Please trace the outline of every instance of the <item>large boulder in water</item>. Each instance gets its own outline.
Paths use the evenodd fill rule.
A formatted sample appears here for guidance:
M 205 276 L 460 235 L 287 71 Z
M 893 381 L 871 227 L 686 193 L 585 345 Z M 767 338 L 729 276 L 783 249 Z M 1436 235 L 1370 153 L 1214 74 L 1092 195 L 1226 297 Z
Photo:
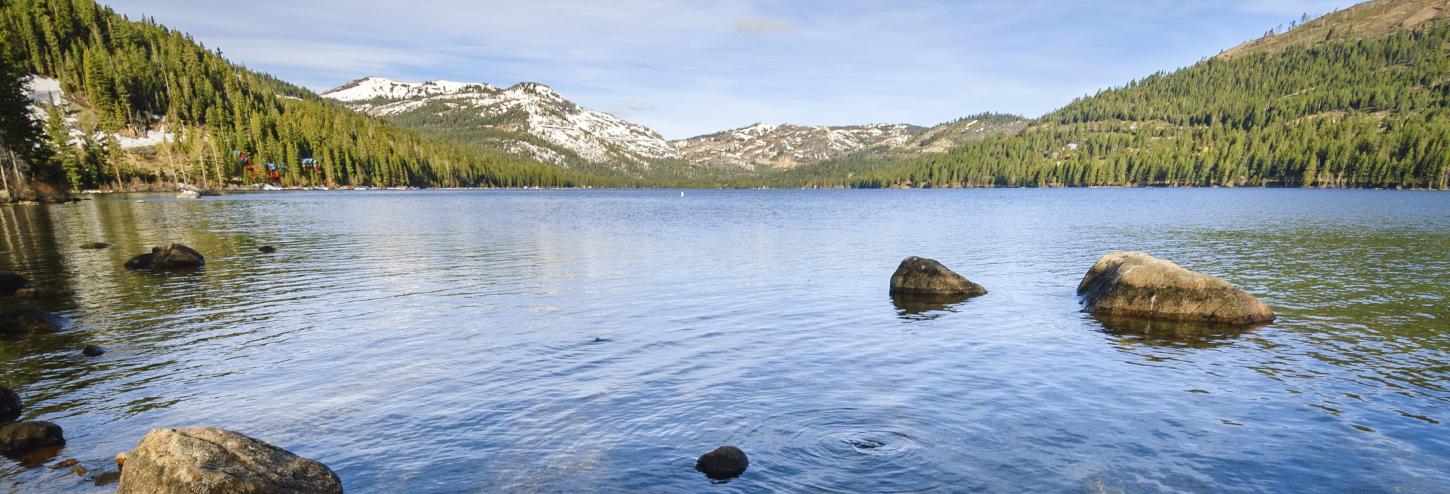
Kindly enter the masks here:
M 133 269 L 151 269 L 161 270 L 182 269 L 199 267 L 205 265 L 205 259 L 199 252 L 182 244 L 172 243 L 163 247 L 154 247 L 151 253 L 139 255 L 127 261 L 125 267 Z
M 58 331 L 63 327 L 65 321 L 54 315 L 37 309 L 21 309 L 0 314 L 0 336 L 23 336 L 36 334 L 51 333 Z
M 1174 263 L 1139 252 L 1113 252 L 1099 259 L 1086 274 L 1077 290 L 1088 312 L 1101 315 L 1149 318 L 1153 319 L 1243 325 L 1268 322 L 1275 319 L 1273 311 L 1254 297 L 1219 278 L 1189 270 Z
M 722 446 L 698 458 L 696 468 L 710 478 L 720 480 L 732 478 L 740 475 L 747 469 L 749 462 L 748 458 L 744 452 L 735 446 Z
M 65 442 L 61 427 L 53 423 L 40 421 L 28 421 L 7 423 L 0 426 L 0 454 L 15 455 L 42 448 L 48 447 L 63 446 Z
M 17 290 L 28 287 L 29 283 L 27 279 L 17 273 L 5 271 L 0 271 L 0 296 L 6 296 L 13 295 Z
M 981 286 L 950 270 L 935 260 L 912 256 L 903 260 L 891 278 L 890 287 L 891 294 L 953 296 L 976 296 L 986 294 L 987 290 Z
M 340 478 L 324 464 L 300 457 L 282 449 L 236 432 L 213 428 L 192 428 L 188 429 L 153 429 L 127 454 L 117 494 L 165 493 L 208 494 L 233 493 L 255 494 L 268 493 L 342 493 Z
M 0 387 L 0 424 L 7 423 L 13 421 L 19 417 L 22 411 L 22 403 L 19 395 L 9 388 L 4 387 Z

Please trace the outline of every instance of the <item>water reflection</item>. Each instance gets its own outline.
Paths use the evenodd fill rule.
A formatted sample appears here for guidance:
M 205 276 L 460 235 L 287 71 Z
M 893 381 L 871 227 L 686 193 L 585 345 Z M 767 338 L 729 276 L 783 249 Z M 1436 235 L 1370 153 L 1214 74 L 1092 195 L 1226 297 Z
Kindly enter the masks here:
M 904 294 L 892 293 L 890 298 L 900 318 L 913 321 L 935 319 L 951 313 L 956 312 L 958 306 L 969 300 L 972 296 L 960 295 L 940 295 Z
M 1103 332 L 1112 336 L 1119 342 L 1125 344 L 1140 344 L 1152 346 L 1194 348 L 1212 348 L 1231 344 L 1242 335 L 1265 325 L 1241 326 L 1216 324 L 1199 322 L 1169 321 L 1120 316 L 1094 315 L 1090 317 L 1095 320 Z

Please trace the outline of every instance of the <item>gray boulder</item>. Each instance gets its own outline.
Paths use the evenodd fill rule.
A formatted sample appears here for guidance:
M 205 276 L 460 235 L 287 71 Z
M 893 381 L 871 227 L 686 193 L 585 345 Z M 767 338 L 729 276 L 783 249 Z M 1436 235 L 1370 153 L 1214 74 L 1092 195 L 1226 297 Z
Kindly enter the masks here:
M 172 243 L 163 247 L 154 247 L 151 253 L 136 256 L 126 262 L 124 267 L 136 269 L 173 270 L 199 267 L 205 265 L 205 259 L 199 252 L 182 244 Z
M 1162 320 L 1244 325 L 1269 322 L 1275 319 L 1273 311 L 1253 296 L 1219 278 L 1189 270 L 1174 263 L 1139 252 L 1114 252 L 1104 256 L 1093 265 L 1080 283 L 1076 293 L 1081 297 L 1086 311 L 1100 315 L 1148 318 Z
M 26 422 L 13 422 L 0 425 L 0 454 L 15 455 L 46 447 L 64 446 L 65 442 L 61 427 L 53 423 L 40 421 L 28 421 Z
M 238 433 L 217 428 L 193 428 L 189 429 L 152 429 L 133 450 L 127 453 L 117 494 L 184 494 L 342 493 L 341 481 L 334 472 L 319 462 L 299 457 L 282 449 Z
M 890 293 L 895 294 L 920 295 L 942 295 L 975 296 L 987 294 L 987 290 L 981 286 L 950 270 L 935 260 L 912 256 L 903 260 L 891 278 Z

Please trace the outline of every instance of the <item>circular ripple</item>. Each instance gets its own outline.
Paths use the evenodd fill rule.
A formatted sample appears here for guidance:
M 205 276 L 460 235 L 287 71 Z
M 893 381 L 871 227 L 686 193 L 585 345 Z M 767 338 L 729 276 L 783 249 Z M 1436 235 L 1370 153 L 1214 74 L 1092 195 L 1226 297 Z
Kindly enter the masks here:
M 916 419 L 904 418 L 890 410 L 873 410 L 862 408 L 838 408 L 795 412 L 765 419 L 753 436 L 772 439 L 777 447 L 752 462 L 752 468 L 759 468 L 768 478 L 786 480 L 794 484 L 790 490 L 822 492 L 915 492 L 945 489 L 941 476 L 942 469 L 926 438 L 937 437 L 936 427 Z M 858 483 L 862 478 L 881 479 L 882 483 L 865 486 Z

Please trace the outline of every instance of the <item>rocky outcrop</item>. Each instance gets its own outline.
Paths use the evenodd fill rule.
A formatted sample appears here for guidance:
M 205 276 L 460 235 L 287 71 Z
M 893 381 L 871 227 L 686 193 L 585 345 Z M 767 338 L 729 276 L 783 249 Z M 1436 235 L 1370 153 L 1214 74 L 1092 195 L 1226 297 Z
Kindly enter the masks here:
M 1086 274 L 1077 290 L 1086 311 L 1099 315 L 1146 318 L 1162 320 L 1244 325 L 1268 322 L 1275 318 L 1273 311 L 1254 297 L 1219 278 L 1189 270 L 1174 263 L 1139 252 L 1114 252 L 1100 258 Z
M 0 271 L 0 296 L 7 296 L 14 295 L 17 290 L 28 287 L 29 283 L 27 279 L 17 273 L 4 271 Z
M 319 462 L 299 457 L 282 449 L 235 432 L 212 428 L 155 429 L 148 433 L 134 449 L 127 453 L 117 494 L 181 494 L 342 493 L 341 481 L 334 472 Z
M 6 387 L 0 387 L 0 424 L 7 423 L 19 418 L 22 410 L 22 402 L 18 394 Z
M 173 243 L 166 246 L 153 248 L 151 253 L 136 256 L 126 262 L 124 267 L 136 269 L 173 270 L 199 267 L 205 265 L 205 259 L 199 252 L 183 244 Z
M 28 421 L 7 423 L 0 426 L 0 454 L 15 455 L 42 448 L 49 447 L 63 446 L 65 442 L 61 427 L 53 423 L 41 421 Z
M 950 270 L 935 260 L 912 256 L 903 260 L 891 278 L 890 289 L 891 294 L 943 296 L 976 296 L 986 294 L 987 290 L 981 286 Z
M 749 464 L 748 458 L 744 452 L 735 446 L 723 446 L 703 455 L 697 460 L 696 469 L 712 479 L 729 479 L 740 475 L 746 470 Z
M 52 314 L 34 309 L 21 309 L 0 314 L 0 336 L 23 336 L 36 334 L 51 333 L 58 331 L 63 327 L 64 321 Z

